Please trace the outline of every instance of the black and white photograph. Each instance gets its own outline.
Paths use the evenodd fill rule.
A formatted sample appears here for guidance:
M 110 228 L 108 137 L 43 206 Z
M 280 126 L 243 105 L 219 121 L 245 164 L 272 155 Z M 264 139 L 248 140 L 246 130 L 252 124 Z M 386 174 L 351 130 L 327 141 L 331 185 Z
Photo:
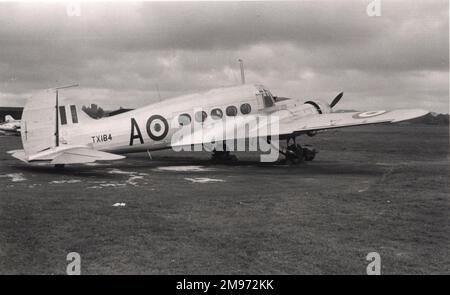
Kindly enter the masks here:
M 445 0 L 420 1 L 394 0 L 300 0 L 296 1 L 12 1 L 0 2 L 0 275 L 177 275 L 180 279 L 166 286 L 169 291 L 225 294 L 252 289 L 254 293 L 278 290 L 278 285 L 262 275 L 449 275 L 450 269 L 449 122 L 449 2 Z M 244 275 L 261 276 L 254 280 L 244 279 Z M 214 281 L 203 276 L 214 275 Z

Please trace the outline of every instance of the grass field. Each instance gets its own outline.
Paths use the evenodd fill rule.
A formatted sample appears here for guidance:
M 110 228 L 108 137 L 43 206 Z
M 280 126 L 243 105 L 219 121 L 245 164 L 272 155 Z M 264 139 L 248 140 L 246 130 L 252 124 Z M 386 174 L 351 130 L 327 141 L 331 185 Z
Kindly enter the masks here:
M 366 254 L 375 251 L 381 254 L 382 274 L 415 274 L 450 273 L 449 130 L 446 126 L 404 125 L 352 127 L 303 139 L 320 150 L 315 160 L 299 166 L 288 166 L 277 164 L 261 164 L 257 154 L 238 154 L 241 162 L 228 165 L 217 165 L 210 162 L 208 153 L 176 153 L 169 151 L 154 153 L 152 162 L 146 154 L 129 155 L 128 159 L 99 165 L 67 167 L 63 172 L 41 166 L 29 167 L 5 154 L 7 150 L 20 148 L 20 138 L 0 136 L 0 274 L 64 274 L 66 270 L 66 254 L 73 251 L 80 253 L 82 274 L 366 274 Z M 115 202 L 127 205 L 115 207 Z

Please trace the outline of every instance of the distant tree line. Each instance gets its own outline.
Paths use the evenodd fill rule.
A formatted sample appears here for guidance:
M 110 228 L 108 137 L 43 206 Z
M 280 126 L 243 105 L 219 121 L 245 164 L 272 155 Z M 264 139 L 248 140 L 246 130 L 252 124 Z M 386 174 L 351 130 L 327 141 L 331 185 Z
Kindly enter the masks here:
M 422 124 L 433 125 L 449 125 L 449 114 L 442 114 L 430 113 L 422 117 L 416 118 L 412 120 L 405 122 Z
M 133 110 L 134 109 L 128 108 L 124 108 L 120 107 L 119 109 L 113 110 L 105 110 L 95 104 L 91 104 L 90 106 L 83 106 L 82 109 L 84 112 L 88 114 L 91 118 L 95 119 L 99 119 L 105 117 L 113 116 L 116 115 Z

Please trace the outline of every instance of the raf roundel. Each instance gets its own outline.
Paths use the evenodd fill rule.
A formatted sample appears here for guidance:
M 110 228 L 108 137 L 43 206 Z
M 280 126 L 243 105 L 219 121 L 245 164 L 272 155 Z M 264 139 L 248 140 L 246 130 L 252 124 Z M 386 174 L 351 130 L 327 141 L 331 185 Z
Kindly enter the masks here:
M 382 110 L 379 111 L 369 111 L 355 114 L 354 116 L 353 114 L 353 118 L 359 119 L 363 119 L 378 116 L 386 113 L 388 111 Z
M 147 121 L 146 127 L 147 131 L 148 134 L 151 139 L 157 141 L 161 140 L 165 138 L 169 130 L 169 128 L 167 120 L 163 117 L 159 115 L 152 115 Z

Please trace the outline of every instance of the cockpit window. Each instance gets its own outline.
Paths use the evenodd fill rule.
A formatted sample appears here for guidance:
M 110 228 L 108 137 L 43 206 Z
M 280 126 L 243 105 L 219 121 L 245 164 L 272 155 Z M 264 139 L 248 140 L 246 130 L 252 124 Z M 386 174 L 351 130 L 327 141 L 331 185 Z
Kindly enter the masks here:
M 266 108 L 274 106 L 273 98 L 271 94 L 268 90 L 264 89 L 262 90 L 260 90 L 260 92 L 262 96 L 264 105 Z

